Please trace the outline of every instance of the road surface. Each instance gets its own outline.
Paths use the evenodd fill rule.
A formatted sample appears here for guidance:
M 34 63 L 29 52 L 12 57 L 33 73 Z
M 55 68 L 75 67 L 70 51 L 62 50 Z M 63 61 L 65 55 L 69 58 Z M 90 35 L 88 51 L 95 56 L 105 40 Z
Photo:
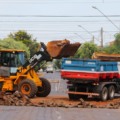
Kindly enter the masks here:
M 49 108 L 33 107 L 21 107 L 1 106 L 0 109 L 0 120 L 118 120 L 120 119 L 119 115 L 120 113 L 120 109 L 112 110 L 114 109 L 95 109 L 77 108 L 70 108 L 72 109 L 64 108 Z
M 48 73 L 44 72 L 43 75 L 44 78 L 48 79 L 51 83 L 52 88 L 51 91 L 50 95 L 62 95 L 67 96 L 66 92 L 67 90 L 67 83 L 66 85 L 67 80 L 63 80 L 60 75 L 60 72 Z

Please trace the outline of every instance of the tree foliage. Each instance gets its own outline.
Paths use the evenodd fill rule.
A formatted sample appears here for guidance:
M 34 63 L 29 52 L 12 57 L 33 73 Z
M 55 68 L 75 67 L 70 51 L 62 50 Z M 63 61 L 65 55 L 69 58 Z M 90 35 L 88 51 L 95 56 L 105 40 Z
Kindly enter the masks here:
M 120 50 L 120 33 L 116 33 L 118 34 L 115 34 L 115 40 L 114 44 L 117 48 L 118 49 Z
M 120 54 L 120 33 L 116 33 L 118 34 L 115 34 L 115 40 L 112 45 L 105 46 L 103 49 L 104 52 L 112 54 L 113 53 Z
M 33 56 L 34 54 L 38 49 L 39 45 L 36 41 L 36 39 L 33 39 L 31 34 L 28 34 L 26 31 L 22 30 L 18 30 L 20 31 L 13 33 L 9 33 L 11 34 L 7 37 L 9 37 L 17 41 L 21 41 L 22 42 L 28 47 L 29 47 L 30 52 L 30 56 Z
M 57 69 L 61 69 L 61 61 L 63 60 L 59 59 L 60 60 L 56 59 L 54 61 L 54 68 Z
M 24 44 L 20 41 L 15 41 L 14 39 L 8 38 L 4 38 L 6 39 L 0 40 L 0 49 L 15 49 L 24 50 L 26 53 L 26 57 L 29 58 L 30 56 L 29 48 Z
M 10 35 L 8 37 L 12 38 L 17 41 L 21 41 L 28 46 L 31 44 L 32 35 L 28 34 L 26 31 L 20 30 L 19 31 L 14 33 L 10 33 Z
M 88 42 L 85 42 L 87 43 L 82 44 L 80 48 L 78 50 L 74 57 L 77 58 L 87 59 L 91 58 L 92 54 L 98 50 L 97 44 L 96 46 L 95 44 L 91 42 L 92 43 Z
M 116 45 L 110 45 L 112 46 L 109 45 L 107 46 L 105 46 L 102 51 L 109 54 L 113 54 L 111 53 L 116 54 L 114 53 L 119 54 L 120 53 L 120 49 L 115 46 Z

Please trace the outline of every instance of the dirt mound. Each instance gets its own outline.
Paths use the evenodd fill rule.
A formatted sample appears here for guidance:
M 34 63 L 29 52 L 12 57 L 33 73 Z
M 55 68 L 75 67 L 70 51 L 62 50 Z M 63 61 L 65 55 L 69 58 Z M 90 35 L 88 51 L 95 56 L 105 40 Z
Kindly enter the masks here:
M 38 106 L 43 107 L 57 107 L 72 108 L 105 108 L 112 109 L 116 109 L 120 108 L 120 98 L 116 98 L 113 100 L 106 101 L 104 102 L 93 99 L 92 98 L 86 99 L 85 100 L 81 98 L 80 99 L 76 101 L 70 100 L 66 97 L 60 96 L 48 96 L 50 97 L 42 98 L 35 98 L 30 100 Z
M 95 59 L 103 61 L 120 61 L 120 54 L 113 54 L 101 53 L 95 52 L 94 54 L 93 52 L 92 59 Z
M 31 101 L 27 96 L 20 93 L 21 92 L 16 91 L 16 92 L 12 94 L 8 93 L 5 93 L 1 92 L 0 95 L 0 105 L 14 106 L 30 106 L 34 105 Z
M 45 107 L 56 107 L 73 108 L 103 108 L 116 109 L 120 108 L 120 99 L 119 97 L 114 99 L 115 100 L 110 100 L 105 102 L 97 101 L 96 99 L 96 101 L 92 99 L 89 99 L 85 100 L 81 98 L 77 101 L 70 100 L 66 97 L 56 96 L 51 96 L 43 98 L 38 97 L 31 99 L 17 91 L 16 92 L 12 94 L 8 94 L 7 92 L 7 94 L 2 92 L 0 95 L 0 105 L 13 106 L 28 106 Z

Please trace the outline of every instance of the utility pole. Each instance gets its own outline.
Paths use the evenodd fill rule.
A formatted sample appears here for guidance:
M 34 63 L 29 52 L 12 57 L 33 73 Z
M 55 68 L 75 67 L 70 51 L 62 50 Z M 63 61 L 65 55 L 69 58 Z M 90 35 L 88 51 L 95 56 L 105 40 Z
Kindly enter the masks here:
M 100 32 L 101 36 L 101 48 L 103 48 L 103 29 L 102 27 Z

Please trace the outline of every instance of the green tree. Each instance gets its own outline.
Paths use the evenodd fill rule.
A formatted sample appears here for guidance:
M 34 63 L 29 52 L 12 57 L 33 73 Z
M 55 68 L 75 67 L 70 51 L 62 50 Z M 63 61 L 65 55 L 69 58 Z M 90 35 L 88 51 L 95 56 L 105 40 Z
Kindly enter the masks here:
M 108 45 L 103 48 L 103 52 L 111 54 L 113 53 L 120 54 L 120 33 L 116 33 L 118 34 L 115 34 L 115 40 L 112 45 Z
M 107 45 L 109 46 L 105 46 L 102 51 L 109 54 L 113 54 L 111 53 L 116 54 L 114 53 L 119 54 L 120 53 L 120 49 L 115 46 L 116 45 Z
M 15 41 L 15 40 L 10 38 L 6 38 L 2 40 L 0 40 L 0 49 L 15 49 L 24 50 L 26 53 L 26 58 L 29 58 L 30 57 L 30 53 L 29 49 L 26 45 L 19 41 Z
M 92 43 L 89 42 L 85 42 L 87 43 L 82 44 L 80 48 L 78 50 L 74 57 L 76 58 L 87 59 L 91 58 L 92 54 L 97 51 L 98 51 L 98 48 L 96 44 L 95 46 L 95 44 L 91 42 Z
M 57 69 L 61 69 L 61 61 L 63 60 L 59 59 L 55 59 L 54 62 L 54 68 Z
M 115 40 L 114 44 L 120 51 L 120 33 L 116 33 L 118 34 L 115 34 Z
M 11 38 L 12 38 L 17 41 L 21 41 L 28 46 L 31 44 L 32 36 L 32 35 L 27 33 L 27 32 L 23 30 L 18 30 L 20 31 L 13 33 L 9 33 L 11 34 L 7 36 Z
M 29 47 L 30 52 L 30 56 L 33 56 L 34 54 L 38 49 L 39 45 L 36 41 L 36 39 L 33 39 L 31 34 L 28 34 L 26 31 L 22 30 L 18 30 L 20 31 L 13 33 L 9 33 L 11 34 L 7 36 L 17 41 L 21 41 L 22 42 L 28 47 Z

